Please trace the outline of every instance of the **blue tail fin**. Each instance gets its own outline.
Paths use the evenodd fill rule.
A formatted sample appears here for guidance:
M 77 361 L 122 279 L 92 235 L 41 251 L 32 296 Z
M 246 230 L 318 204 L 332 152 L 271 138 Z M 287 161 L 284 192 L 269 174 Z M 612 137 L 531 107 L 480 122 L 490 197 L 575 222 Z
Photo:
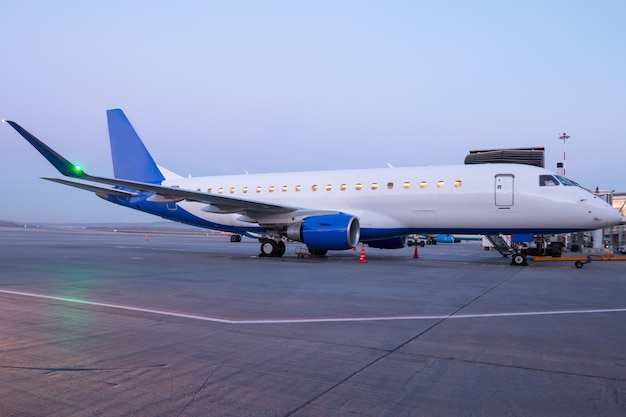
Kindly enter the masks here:
M 116 178 L 143 182 L 159 184 L 165 179 L 156 164 L 127 118 L 121 109 L 112 109 L 107 111 L 107 118 L 114 172 Z

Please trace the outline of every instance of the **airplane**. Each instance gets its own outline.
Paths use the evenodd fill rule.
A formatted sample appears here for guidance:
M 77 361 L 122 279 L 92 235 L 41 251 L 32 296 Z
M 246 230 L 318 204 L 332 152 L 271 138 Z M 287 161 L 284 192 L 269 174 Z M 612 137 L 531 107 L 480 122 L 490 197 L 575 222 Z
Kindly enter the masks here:
M 285 252 L 285 239 L 304 243 L 312 255 L 325 255 L 327 251 L 353 249 L 360 243 L 376 248 L 391 249 L 404 247 L 409 234 L 512 234 L 519 233 L 552 234 L 599 229 L 621 223 L 623 217 L 608 203 L 569 179 L 543 168 L 521 164 L 496 163 L 465 165 L 384 168 L 194 177 L 183 177 L 157 165 L 121 108 L 106 110 L 114 173 L 114 178 L 89 175 L 81 166 L 73 164 L 15 122 L 4 119 L 66 178 L 42 178 L 47 180 L 89 191 L 107 201 L 174 221 L 205 228 L 244 235 L 262 236 L 260 257 L 282 257 Z

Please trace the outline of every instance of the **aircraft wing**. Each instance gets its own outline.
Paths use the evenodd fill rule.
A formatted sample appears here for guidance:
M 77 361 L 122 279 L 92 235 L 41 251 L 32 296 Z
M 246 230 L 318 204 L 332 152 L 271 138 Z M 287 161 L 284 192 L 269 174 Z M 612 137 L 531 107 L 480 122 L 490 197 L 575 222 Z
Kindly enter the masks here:
M 210 211 L 223 212 L 250 212 L 270 214 L 281 214 L 299 210 L 299 208 L 254 201 L 226 196 L 217 195 L 199 191 L 188 190 L 179 188 L 119 179 L 93 176 L 84 173 L 80 178 L 85 180 L 119 187 L 130 190 L 134 190 L 138 193 L 147 192 L 156 194 L 148 201 L 163 202 L 174 202 L 186 200 L 210 204 L 216 209 Z
M 48 178 L 48 180 L 102 194 L 130 197 L 143 193 L 154 193 L 148 200 L 155 202 L 176 202 L 185 200 L 209 204 L 204 210 L 219 213 L 246 213 L 248 217 L 253 218 L 264 217 L 294 212 L 311 213 L 311 211 L 295 207 L 242 199 L 228 196 L 224 196 L 150 183 L 146 183 L 122 179 L 93 176 L 86 173 L 79 165 L 73 164 L 15 122 L 4 120 L 22 136 L 63 175 L 85 181 L 109 185 L 120 188 L 108 188 L 69 180 Z
M 138 195 L 138 193 L 113 188 L 103 187 L 95 185 L 68 180 L 56 178 L 42 177 L 42 179 L 67 185 L 77 188 L 86 190 L 94 192 L 97 194 L 110 195 L 126 197 L 133 197 Z

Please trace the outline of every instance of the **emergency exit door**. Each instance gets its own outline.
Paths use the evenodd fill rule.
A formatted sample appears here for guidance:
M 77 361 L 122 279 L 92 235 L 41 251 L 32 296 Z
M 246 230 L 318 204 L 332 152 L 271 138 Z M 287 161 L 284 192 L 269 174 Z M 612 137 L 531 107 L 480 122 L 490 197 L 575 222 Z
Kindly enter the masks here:
M 513 206 L 514 202 L 514 174 L 499 174 L 495 176 L 495 205 L 501 208 L 507 208 Z

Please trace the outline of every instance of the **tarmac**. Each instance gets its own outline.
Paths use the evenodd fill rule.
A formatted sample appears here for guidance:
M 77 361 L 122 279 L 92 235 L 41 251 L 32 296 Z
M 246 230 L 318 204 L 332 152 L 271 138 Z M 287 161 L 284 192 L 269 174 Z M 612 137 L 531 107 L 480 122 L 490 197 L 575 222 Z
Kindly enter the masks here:
M 382 250 L 365 247 L 366 262 L 359 262 L 360 250 L 335 252 L 320 258 L 295 256 L 301 244 L 289 244 L 283 258 L 258 258 L 260 244 L 251 238 L 232 244 L 226 236 L 129 233 L 82 230 L 0 228 L 0 416 L 568 416 L 625 416 L 626 407 L 626 262 L 593 262 L 580 269 L 569 262 L 529 262 L 529 266 L 511 266 L 509 260 L 472 242 L 419 247 L 417 259 L 413 248 Z

